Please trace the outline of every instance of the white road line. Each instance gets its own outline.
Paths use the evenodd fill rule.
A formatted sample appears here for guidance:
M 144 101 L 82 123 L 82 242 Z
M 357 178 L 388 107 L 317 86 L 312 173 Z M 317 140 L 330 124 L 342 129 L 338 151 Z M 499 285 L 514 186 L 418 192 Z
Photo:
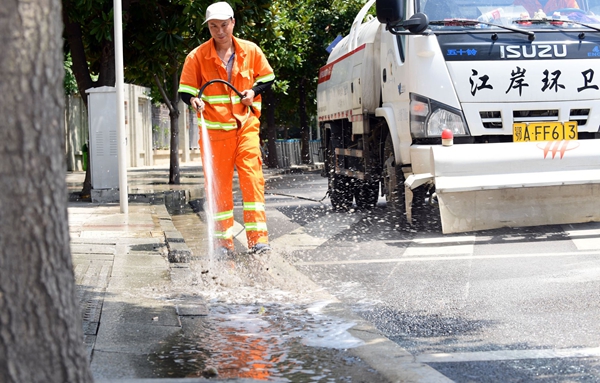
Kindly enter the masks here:
M 440 244 L 453 243 L 457 244 L 464 243 L 472 243 L 477 240 L 477 236 L 447 236 L 441 237 L 437 236 L 435 237 L 417 237 L 412 240 L 412 242 L 420 244 L 429 244 L 427 245 L 436 244 Z
M 310 223 L 310 225 L 300 227 L 287 234 L 286 234 L 271 241 L 271 245 L 279 249 L 284 249 L 288 251 L 301 250 L 311 250 L 315 249 L 336 235 L 349 228 L 358 222 L 363 218 L 364 214 L 359 213 L 355 213 L 350 215 L 328 214 Z
M 426 354 L 415 355 L 415 361 L 423 363 L 436 363 L 467 362 L 492 361 L 530 359 L 576 358 L 600 357 L 600 347 L 594 348 L 549 349 L 519 350 L 504 350 L 476 352 L 448 353 Z
M 446 237 L 436 237 L 414 238 L 411 245 L 404 251 L 404 256 L 436 256 L 442 254 L 454 255 L 463 254 L 472 254 L 474 249 L 475 236 L 462 236 L 458 237 L 454 236 L 450 236 Z M 452 245 L 443 245 L 448 243 L 452 243 Z
M 589 223 L 587 224 L 577 225 L 577 228 L 574 228 L 570 225 L 563 225 L 563 229 L 567 235 L 571 238 L 572 242 L 574 243 L 578 250 L 593 250 L 600 249 L 600 223 Z
M 598 251 L 564 252 L 556 253 L 542 253 L 520 254 L 508 254 L 486 255 L 473 255 L 469 254 L 453 256 L 421 257 L 373 259 L 351 260 L 327 261 L 301 262 L 294 263 L 297 266 L 318 266 L 333 265 L 356 264 L 394 263 L 422 262 L 439 261 L 483 260 L 492 259 L 526 258 L 549 257 L 572 256 L 596 256 L 600 255 L 600 250 Z

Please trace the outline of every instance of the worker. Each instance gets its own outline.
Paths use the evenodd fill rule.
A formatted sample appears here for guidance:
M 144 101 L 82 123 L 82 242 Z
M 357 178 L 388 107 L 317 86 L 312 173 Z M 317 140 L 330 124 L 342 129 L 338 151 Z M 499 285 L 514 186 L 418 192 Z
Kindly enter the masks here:
M 529 13 L 529 16 L 532 17 L 541 10 L 547 15 L 551 17 L 554 11 L 561 9 L 580 9 L 576 0 L 516 0 L 513 5 L 517 6 L 520 5 L 524 7 Z
M 261 93 L 270 88 L 275 78 L 273 71 L 261 49 L 254 43 L 233 36 L 235 21 L 233 9 L 227 2 L 217 2 L 207 7 L 204 24 L 208 25 L 211 38 L 190 52 L 184 62 L 178 91 L 183 101 L 191 106 L 204 117 L 209 139 L 207 143 L 213 156 L 207 159 L 200 132 L 200 145 L 205 177 L 207 173 L 207 167 L 212 159 L 213 180 L 205 179 L 205 187 L 207 191 L 211 181 L 214 201 L 214 247 L 218 254 L 234 255 L 233 230 L 233 186 L 234 166 L 237 170 L 243 202 L 243 213 L 248 247 L 252 253 L 258 254 L 270 251 L 266 219 L 264 193 L 264 179 L 259 138 Z M 197 94 L 203 85 L 214 79 L 224 80 L 232 84 L 244 97 L 239 97 L 235 91 L 225 84 L 218 82 L 212 83 L 205 88 L 202 95 Z

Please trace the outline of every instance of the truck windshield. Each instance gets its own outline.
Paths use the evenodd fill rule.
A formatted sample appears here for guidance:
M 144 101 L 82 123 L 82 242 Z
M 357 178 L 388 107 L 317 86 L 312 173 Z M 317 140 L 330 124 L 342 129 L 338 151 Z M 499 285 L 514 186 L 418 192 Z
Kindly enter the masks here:
M 566 28 L 581 28 L 580 23 L 592 25 L 597 29 L 600 22 L 600 0 L 451 0 L 417 0 L 417 10 L 426 14 L 430 21 L 439 21 L 430 27 L 434 29 L 458 28 L 473 27 L 478 28 L 489 27 L 485 24 L 467 23 L 456 22 L 462 20 L 474 20 L 487 23 L 524 28 L 547 29 Z M 577 22 L 575 23 L 539 22 L 535 21 L 545 19 L 555 21 L 560 20 Z

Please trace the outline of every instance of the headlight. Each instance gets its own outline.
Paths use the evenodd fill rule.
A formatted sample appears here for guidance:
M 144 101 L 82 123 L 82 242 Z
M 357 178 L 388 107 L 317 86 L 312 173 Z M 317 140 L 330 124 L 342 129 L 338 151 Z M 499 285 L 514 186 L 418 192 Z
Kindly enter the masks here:
M 453 132 L 455 136 L 460 135 L 466 135 L 465 126 L 461 116 L 444 109 L 436 109 L 430 116 L 427 122 L 427 136 L 432 137 L 441 136 L 442 131 L 445 129 L 449 129 Z
M 449 129 L 453 132 L 454 136 L 462 136 L 469 135 L 464 119 L 460 110 L 430 99 L 415 94 L 411 94 L 410 109 L 410 124 L 412 136 L 416 138 L 439 137 L 444 129 Z

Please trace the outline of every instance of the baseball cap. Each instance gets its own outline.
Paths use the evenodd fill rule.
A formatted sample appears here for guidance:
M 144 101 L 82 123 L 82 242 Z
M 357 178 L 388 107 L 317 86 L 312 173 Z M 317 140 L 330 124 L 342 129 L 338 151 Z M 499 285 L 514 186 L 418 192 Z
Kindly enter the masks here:
M 219 20 L 227 20 L 234 17 L 234 12 L 230 5 L 226 2 L 218 2 L 214 3 L 207 7 L 206 12 L 206 17 L 204 23 L 210 20 L 216 19 Z

